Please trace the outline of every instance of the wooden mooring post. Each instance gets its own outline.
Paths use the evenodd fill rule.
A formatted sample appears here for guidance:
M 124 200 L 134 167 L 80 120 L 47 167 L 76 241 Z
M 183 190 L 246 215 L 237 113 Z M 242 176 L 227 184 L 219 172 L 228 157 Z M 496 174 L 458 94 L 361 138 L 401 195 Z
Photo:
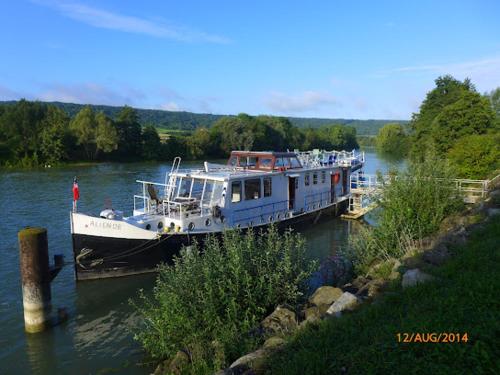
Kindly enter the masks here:
M 25 328 L 26 332 L 33 333 L 40 332 L 52 325 L 50 320 L 51 304 L 51 288 L 50 283 L 59 272 L 63 265 L 63 255 L 54 255 L 54 266 L 50 268 L 49 263 L 47 232 L 46 228 L 32 227 L 22 229 L 18 233 L 21 277 L 23 301 Z M 60 317 L 66 315 L 59 313 Z

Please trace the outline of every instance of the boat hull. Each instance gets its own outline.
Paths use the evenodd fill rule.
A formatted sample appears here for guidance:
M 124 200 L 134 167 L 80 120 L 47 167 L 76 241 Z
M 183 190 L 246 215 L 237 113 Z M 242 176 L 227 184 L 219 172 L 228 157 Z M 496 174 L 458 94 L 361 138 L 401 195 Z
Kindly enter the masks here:
M 182 247 L 191 245 L 195 240 L 202 245 L 207 235 L 206 233 L 194 234 L 179 233 L 171 234 L 166 233 L 155 239 L 132 239 L 98 236 L 84 234 L 72 233 L 75 264 L 75 277 L 78 281 L 133 275 L 157 271 L 157 266 L 161 263 L 171 263 L 175 255 L 177 255 Z M 343 213 L 347 208 L 348 200 L 333 205 L 313 212 L 303 214 L 275 223 L 279 230 L 284 230 L 288 228 L 300 229 L 327 216 L 337 216 Z M 263 225 L 255 228 L 266 228 L 270 225 Z M 216 232 L 214 234 L 220 236 L 222 232 Z

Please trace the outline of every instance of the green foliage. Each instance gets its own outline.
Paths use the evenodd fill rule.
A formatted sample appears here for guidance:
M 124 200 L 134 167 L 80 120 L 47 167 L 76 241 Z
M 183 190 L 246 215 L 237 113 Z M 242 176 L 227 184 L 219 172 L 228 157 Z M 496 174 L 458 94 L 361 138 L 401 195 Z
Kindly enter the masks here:
M 146 125 L 142 131 L 142 156 L 147 160 L 158 160 L 162 158 L 162 145 L 157 131 L 155 127 L 151 125 Z
M 403 126 L 399 124 L 395 123 L 390 123 L 385 125 L 380 129 L 375 141 L 376 145 L 378 151 L 382 153 L 387 154 L 398 156 L 405 156 L 407 153 L 409 144 L 408 137 Z
M 496 89 L 491 91 L 487 96 L 491 104 L 491 106 L 497 117 L 497 118 L 500 117 L 500 87 L 496 88 Z
M 90 160 L 94 159 L 96 151 L 96 132 L 97 124 L 96 120 L 95 115 L 91 107 L 87 106 L 82 109 L 72 120 L 70 123 L 70 127 L 73 133 L 76 137 L 76 143 L 84 148 L 86 155 Z
M 500 168 L 500 133 L 495 134 L 473 135 L 466 136 L 457 141 L 453 147 L 449 150 L 448 155 L 449 160 L 455 167 L 460 175 L 466 178 L 479 179 L 487 178 L 490 172 Z
M 487 99 L 479 94 L 474 92 L 466 92 L 462 93 L 459 99 L 453 103 L 445 107 L 434 119 L 432 123 L 430 135 L 436 148 L 439 153 L 444 154 L 454 145 L 456 141 L 465 136 L 483 134 L 487 132 L 493 126 L 494 120 L 494 114 Z
M 197 243 L 189 249 L 184 248 L 173 266 L 162 266 L 152 297 L 142 294 L 139 302 L 134 303 L 142 318 L 143 325 L 135 336 L 153 358 L 162 359 L 172 356 L 180 349 L 189 351 L 193 361 L 191 373 L 210 373 L 229 364 L 239 356 L 255 348 L 260 339 L 250 333 L 277 304 L 295 304 L 302 300 L 306 282 L 316 263 L 306 260 L 304 240 L 298 235 L 288 232 L 281 236 L 274 227 L 267 232 L 256 235 L 250 231 L 244 235 L 237 231 L 225 232 L 222 241 L 211 236 L 206 239 L 203 256 Z
M 434 157 L 429 156 L 421 163 L 410 163 L 408 169 L 394 176 L 388 181 L 384 181 L 381 196 L 379 200 L 380 209 L 377 215 L 378 226 L 371 228 L 363 228 L 358 235 L 351 237 L 350 255 L 358 272 L 365 272 L 375 262 L 399 257 L 415 249 L 420 239 L 435 232 L 444 218 L 463 207 L 462 199 L 454 188 L 453 172 L 446 162 Z
M 268 359 L 268 374 L 337 374 L 341 373 L 360 374 L 497 374 L 500 368 L 498 338 L 500 323 L 498 319 L 498 302 L 500 255 L 498 248 L 500 241 L 500 217 L 496 216 L 484 229 L 474 233 L 466 246 L 454 249 L 455 256 L 444 266 L 433 272 L 441 282 L 424 284 L 405 289 L 395 286 L 373 304 L 364 306 L 360 310 L 337 319 L 322 320 L 318 325 L 300 331 L 290 339 L 285 348 Z M 399 343 L 397 333 L 429 333 L 433 332 L 455 332 L 468 335 L 468 341 L 457 343 Z
M 460 137 L 473 134 L 483 134 L 494 127 L 494 114 L 487 100 L 478 93 L 468 78 L 463 82 L 457 80 L 450 76 L 436 78 L 436 87 L 428 93 L 420 108 L 420 112 L 413 115 L 411 126 L 413 131 L 411 154 L 414 160 L 422 159 L 426 151 L 432 146 L 440 155 L 444 155 Z
M 113 121 L 102 112 L 99 112 L 96 116 L 96 122 L 97 124 L 95 132 L 96 146 L 97 150 L 101 150 L 106 153 L 112 152 L 117 149 L 119 140 L 117 131 Z
M 119 140 L 117 154 L 123 159 L 133 159 L 139 157 L 141 153 L 142 140 L 141 139 L 141 126 L 139 123 L 137 111 L 129 106 L 124 106 L 117 115 L 116 120 L 116 124 Z
M 45 162 L 50 164 L 54 164 L 68 158 L 67 151 L 71 144 L 70 135 L 68 129 L 69 120 L 66 114 L 61 110 L 55 107 L 49 106 L 46 115 L 43 121 L 43 128 L 40 139 L 40 148 L 42 156 Z

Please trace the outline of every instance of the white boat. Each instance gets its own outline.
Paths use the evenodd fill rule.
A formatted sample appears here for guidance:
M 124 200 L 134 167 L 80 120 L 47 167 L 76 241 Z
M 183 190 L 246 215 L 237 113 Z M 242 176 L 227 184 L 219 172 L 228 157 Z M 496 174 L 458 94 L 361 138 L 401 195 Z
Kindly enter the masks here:
M 350 175 L 364 166 L 364 154 L 355 152 L 314 150 L 307 152 L 265 152 L 233 151 L 226 165 L 204 163 L 204 169 L 180 169 L 181 158 L 175 158 L 170 172 L 166 174 L 164 183 L 136 181 L 142 185 L 142 194 L 134 196 L 134 208 L 132 216 L 125 217 L 121 211 L 109 209 L 102 211 L 98 217 L 72 211 L 71 216 L 71 229 L 75 262 L 75 275 L 78 280 L 120 276 L 154 271 L 160 262 L 170 262 L 183 246 L 189 246 L 195 238 L 202 244 L 208 233 L 220 234 L 227 229 L 239 228 L 243 230 L 265 227 L 274 223 L 280 228 L 295 227 L 298 223 L 316 222 L 323 213 L 338 215 L 346 210 L 350 195 Z

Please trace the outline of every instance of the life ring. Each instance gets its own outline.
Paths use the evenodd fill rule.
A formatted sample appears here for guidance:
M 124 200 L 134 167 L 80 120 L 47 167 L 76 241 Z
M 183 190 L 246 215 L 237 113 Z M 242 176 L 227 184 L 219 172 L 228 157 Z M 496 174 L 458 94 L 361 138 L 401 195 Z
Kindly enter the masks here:
M 340 174 L 341 173 L 337 172 L 333 175 L 333 178 L 334 184 L 338 184 L 340 180 Z

